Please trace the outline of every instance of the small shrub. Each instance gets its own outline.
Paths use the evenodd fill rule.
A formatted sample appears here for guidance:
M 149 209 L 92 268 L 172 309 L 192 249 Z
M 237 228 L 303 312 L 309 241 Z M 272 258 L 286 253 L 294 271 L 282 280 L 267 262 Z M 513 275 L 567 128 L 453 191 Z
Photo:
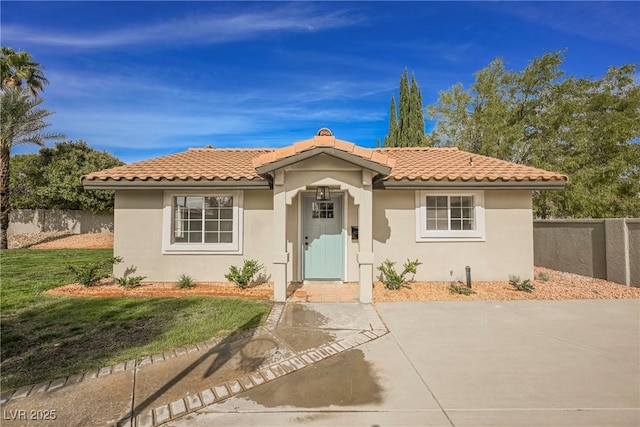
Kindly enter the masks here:
M 529 279 L 525 280 L 521 282 L 519 276 L 513 276 L 513 275 L 509 277 L 509 283 L 518 291 L 522 291 L 530 293 L 531 292 L 535 289 L 534 286 Z
M 112 257 L 102 261 L 86 263 L 78 266 L 68 265 L 68 269 L 72 274 L 77 282 L 85 286 L 93 286 L 99 283 L 103 279 L 111 276 L 111 270 L 108 268 L 123 261 L 121 257 Z
M 550 277 L 548 273 L 544 272 L 540 272 L 538 275 L 537 279 L 541 281 L 546 282 L 550 280 Z
M 126 288 L 132 288 L 140 286 L 142 281 L 147 277 L 145 276 L 133 276 L 131 275 L 137 271 L 137 267 L 131 266 L 126 268 L 123 274 L 123 277 L 115 278 L 115 281 L 117 284 Z
M 178 277 L 178 282 L 176 283 L 176 287 L 182 289 L 191 288 L 195 286 L 195 282 L 193 278 L 191 276 L 184 274 L 183 274 Z
M 449 287 L 450 292 L 452 293 L 464 295 L 469 295 L 477 293 L 472 288 L 468 287 L 461 282 L 452 282 Z
M 256 260 L 244 260 L 244 263 L 241 269 L 235 266 L 230 266 L 229 273 L 225 275 L 226 279 L 234 283 L 239 287 L 243 289 L 247 287 L 253 278 L 264 266 Z
M 403 271 L 399 275 L 394 269 L 395 262 L 386 259 L 377 269 L 381 272 L 381 279 L 387 289 L 396 290 L 400 288 L 403 284 L 407 282 L 406 277 L 407 273 L 416 274 L 417 268 L 422 263 L 417 260 L 411 261 L 408 258 L 403 267 Z
M 142 281 L 147 277 L 145 276 L 124 276 L 120 278 L 116 278 L 115 280 L 117 284 L 126 288 L 132 288 L 140 286 Z

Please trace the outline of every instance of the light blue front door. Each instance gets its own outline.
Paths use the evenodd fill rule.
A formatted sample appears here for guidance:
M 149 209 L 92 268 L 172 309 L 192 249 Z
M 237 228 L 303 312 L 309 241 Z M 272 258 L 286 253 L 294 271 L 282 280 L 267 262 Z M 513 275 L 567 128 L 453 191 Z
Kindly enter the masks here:
M 344 269 L 344 234 L 342 220 L 342 196 L 335 196 L 327 201 L 316 201 L 314 196 L 304 196 L 303 201 L 303 234 L 302 238 L 303 250 L 303 275 L 305 280 L 342 280 Z

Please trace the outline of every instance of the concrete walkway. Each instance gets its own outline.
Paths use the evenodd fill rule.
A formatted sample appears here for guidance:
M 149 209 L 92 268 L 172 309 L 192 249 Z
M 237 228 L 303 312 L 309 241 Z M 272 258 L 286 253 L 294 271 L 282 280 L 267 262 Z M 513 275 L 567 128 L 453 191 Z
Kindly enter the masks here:
M 432 302 L 363 304 L 293 303 L 275 306 L 265 326 L 223 339 L 152 356 L 135 365 L 124 364 L 14 392 L 12 396 L 2 395 L 3 426 L 27 425 L 82 426 L 128 425 L 185 427 L 218 425 L 231 426 L 343 425 L 396 426 L 640 426 L 640 300 L 583 300 L 579 301 L 512 301 Z M 56 421 L 35 420 L 55 409 Z
M 264 326 L 240 332 L 225 338 L 189 346 L 144 358 L 140 362 L 132 361 L 4 393 L 1 397 L 3 426 L 128 426 L 149 427 L 182 417 L 196 410 L 266 384 L 353 348 L 387 334 L 387 330 L 371 305 L 349 304 L 293 304 L 275 304 Z
M 391 333 L 273 382 L 211 405 L 167 424 L 172 427 L 237 426 L 284 426 L 300 424 L 318 426 L 618 426 L 638 427 L 640 421 L 640 300 L 582 300 L 578 301 L 502 301 L 379 303 L 375 306 Z

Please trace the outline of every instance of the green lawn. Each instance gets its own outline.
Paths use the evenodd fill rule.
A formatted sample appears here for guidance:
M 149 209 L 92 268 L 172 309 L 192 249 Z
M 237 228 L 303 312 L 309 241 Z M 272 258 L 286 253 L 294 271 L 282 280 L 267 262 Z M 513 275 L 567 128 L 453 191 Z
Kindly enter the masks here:
M 22 250 L 2 251 L 0 263 L 1 281 L 0 293 L 1 325 L 1 389 L 6 390 L 140 357 L 186 344 L 204 341 L 214 336 L 257 326 L 266 318 L 271 306 L 270 302 L 206 297 L 172 298 L 81 298 L 44 295 L 40 292 L 74 281 L 67 269 L 67 265 L 106 259 L 112 255 L 112 250 L 87 250 Z

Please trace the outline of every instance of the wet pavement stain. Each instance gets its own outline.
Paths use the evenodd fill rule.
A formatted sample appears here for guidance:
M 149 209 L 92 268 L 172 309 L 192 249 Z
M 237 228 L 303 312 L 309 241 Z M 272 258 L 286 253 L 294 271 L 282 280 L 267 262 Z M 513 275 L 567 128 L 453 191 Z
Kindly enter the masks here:
M 302 304 L 287 304 L 281 324 L 273 333 L 295 351 L 300 352 L 334 342 L 337 335 L 326 330 L 320 329 L 327 323 L 328 319 L 320 313 Z
M 365 360 L 364 353 L 358 349 L 345 352 L 298 371 L 249 391 L 239 396 L 269 408 L 288 406 L 303 408 L 317 408 L 331 406 L 349 406 L 382 403 L 384 391 L 379 384 L 372 364 Z
M 300 352 L 334 342 L 337 337 L 329 331 L 313 329 L 291 328 L 279 328 L 273 333 L 292 348 L 295 352 Z
M 329 319 L 320 313 L 317 312 L 302 304 L 292 303 L 294 304 L 287 304 L 283 314 L 283 326 L 288 327 L 321 328 L 326 325 Z

